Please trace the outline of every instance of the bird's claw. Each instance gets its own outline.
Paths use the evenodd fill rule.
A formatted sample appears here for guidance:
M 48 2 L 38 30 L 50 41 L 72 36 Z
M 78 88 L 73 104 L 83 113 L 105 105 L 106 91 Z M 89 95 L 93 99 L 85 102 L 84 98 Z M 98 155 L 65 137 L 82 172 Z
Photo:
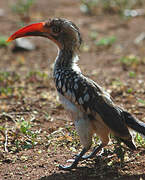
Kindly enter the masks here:
M 81 159 L 82 156 L 86 153 L 88 149 L 84 148 L 83 149 L 79 155 L 78 154 L 74 160 L 70 160 L 73 161 L 71 165 L 69 166 L 65 166 L 59 165 L 59 169 L 62 170 L 66 170 L 64 171 L 75 169 L 76 168 L 78 163 Z
M 59 165 L 59 168 L 60 170 L 69 171 L 77 167 L 75 166 L 77 165 L 73 165 L 73 164 L 69 166 L 67 166 Z
M 74 159 L 69 159 L 65 162 L 72 162 L 72 163 L 76 160 Z
M 91 155 L 86 155 L 82 156 L 80 160 L 85 160 L 90 158 L 90 159 L 94 157 L 96 155 L 89 154 Z M 76 157 L 80 156 L 78 155 L 78 154 L 74 156 Z
M 89 159 L 90 157 L 90 159 L 94 157 L 94 155 L 90 154 L 91 155 L 86 155 L 81 158 L 84 160 Z
M 90 158 L 91 159 L 95 157 L 98 152 L 102 149 L 102 143 L 101 145 L 94 149 L 89 155 L 85 155 L 80 158 L 80 160 L 85 160 Z M 79 155 L 74 155 L 77 157 L 79 157 Z M 104 152 L 102 151 L 100 155 Z

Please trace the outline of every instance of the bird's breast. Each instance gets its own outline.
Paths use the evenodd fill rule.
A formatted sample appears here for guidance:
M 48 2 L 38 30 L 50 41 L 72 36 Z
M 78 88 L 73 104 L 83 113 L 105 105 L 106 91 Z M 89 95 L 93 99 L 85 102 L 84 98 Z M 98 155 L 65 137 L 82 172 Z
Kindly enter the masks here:
M 69 109 L 72 111 L 79 111 L 76 109 L 79 109 L 84 112 L 90 112 L 90 110 L 89 108 L 92 103 L 93 97 L 97 95 L 92 93 L 93 87 L 89 85 L 86 78 L 80 73 L 72 70 L 62 70 L 60 69 L 54 72 L 54 79 L 57 91 L 58 91 L 62 104 L 67 108 L 65 109 Z
M 80 111 L 75 104 L 68 99 L 58 92 L 59 99 L 61 103 L 62 103 L 64 107 L 67 111 L 70 117 L 73 121 L 76 121 L 82 118 L 83 116 L 83 112 Z

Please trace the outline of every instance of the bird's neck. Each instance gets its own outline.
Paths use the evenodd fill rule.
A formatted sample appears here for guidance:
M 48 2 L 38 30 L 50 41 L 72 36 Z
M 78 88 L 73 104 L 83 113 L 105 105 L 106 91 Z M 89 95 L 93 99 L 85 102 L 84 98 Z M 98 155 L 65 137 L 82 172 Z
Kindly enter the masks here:
M 61 69 L 71 69 L 75 71 L 80 71 L 80 69 L 78 67 L 76 63 L 79 59 L 77 54 L 73 50 L 67 49 L 63 49 L 58 51 L 58 56 L 56 58 L 55 62 L 55 66 L 54 70 Z

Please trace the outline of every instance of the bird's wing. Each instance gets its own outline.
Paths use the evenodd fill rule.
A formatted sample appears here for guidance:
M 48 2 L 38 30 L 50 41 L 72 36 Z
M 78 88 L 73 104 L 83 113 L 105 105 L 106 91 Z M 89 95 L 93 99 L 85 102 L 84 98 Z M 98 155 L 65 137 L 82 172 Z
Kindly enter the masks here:
M 106 92 L 99 86 L 93 81 L 87 78 L 82 75 L 80 78 L 78 78 L 77 84 L 73 83 L 69 86 L 71 86 L 71 91 L 73 95 L 73 99 L 72 97 L 71 100 L 76 105 L 82 110 L 89 115 L 94 115 L 95 118 L 95 114 L 98 113 L 104 122 L 115 134 L 115 135 L 126 138 L 130 137 L 128 129 L 125 123 L 124 118 L 122 111 L 122 109 L 115 105 L 112 100 L 109 94 Z M 77 86 L 77 88 L 74 87 Z

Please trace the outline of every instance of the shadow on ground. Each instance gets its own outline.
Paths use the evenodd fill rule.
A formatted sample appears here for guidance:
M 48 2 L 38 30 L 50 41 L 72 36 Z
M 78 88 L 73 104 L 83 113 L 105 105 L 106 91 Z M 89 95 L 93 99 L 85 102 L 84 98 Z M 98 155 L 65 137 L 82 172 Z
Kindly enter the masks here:
M 90 174 L 92 173 L 90 172 L 95 170 L 91 168 L 80 168 L 74 171 L 66 172 L 64 172 L 56 173 L 52 174 L 49 176 L 45 176 L 39 179 L 40 180 L 76 180 L 77 177 L 79 177 L 79 179 L 80 180 L 111 180 L 115 179 L 120 180 L 141 180 L 145 179 L 145 175 L 144 174 L 138 175 L 123 175 L 123 176 L 119 174 L 118 173 L 113 171 L 111 176 L 111 174 L 106 175 L 102 177 L 97 175 L 98 174 Z M 115 178 L 114 175 L 114 174 L 116 174 Z M 79 176 L 77 175 L 79 174 Z
M 115 164 L 111 166 L 107 165 L 108 164 L 108 160 L 101 159 L 99 158 L 92 162 L 93 161 L 88 161 L 87 164 L 88 167 L 78 167 L 77 169 L 70 171 L 65 171 L 55 172 L 52 174 L 51 175 L 42 177 L 39 179 L 37 180 L 76 180 L 79 176 L 79 180 L 111 180 L 115 179 L 120 180 L 141 180 L 145 179 L 145 175 L 143 171 L 140 175 L 134 173 L 133 175 L 129 175 L 128 173 L 124 174 L 123 175 L 121 170 L 125 169 L 126 163 L 120 164 L 116 162 Z

